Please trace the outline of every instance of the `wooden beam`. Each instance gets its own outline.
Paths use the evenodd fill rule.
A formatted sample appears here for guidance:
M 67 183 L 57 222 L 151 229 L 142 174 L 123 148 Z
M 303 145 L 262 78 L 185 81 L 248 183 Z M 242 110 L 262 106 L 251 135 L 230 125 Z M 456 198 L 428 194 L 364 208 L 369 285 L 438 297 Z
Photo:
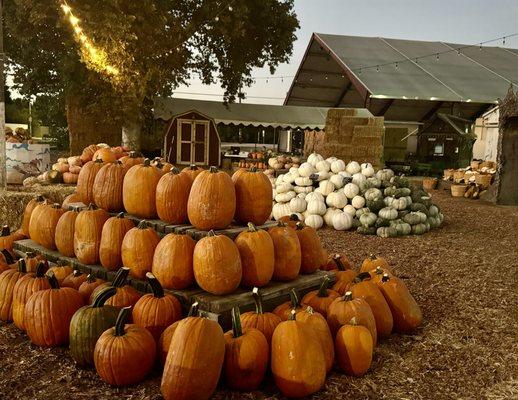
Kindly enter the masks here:
M 327 106 L 325 107 L 331 107 L 331 105 L 327 100 L 323 100 L 311 99 L 300 97 L 294 96 L 290 96 L 289 100 L 292 101 L 296 101 L 310 103 L 323 103 Z M 289 104 L 284 104 L 287 105 Z
M 347 93 L 348 93 L 352 86 L 352 81 L 349 81 L 349 82 L 345 87 L 341 93 L 339 98 L 335 104 L 334 107 L 339 107 L 339 106 L 345 97 Z
M 376 116 L 384 116 L 395 100 L 393 99 L 388 99 L 384 104 L 381 109 L 377 112 Z
M 333 71 L 334 72 L 328 71 L 323 71 L 319 70 L 302 68 L 299 72 L 299 73 L 318 74 L 333 76 L 345 76 L 343 72 L 339 72 Z
M 325 89 L 334 89 L 338 90 L 342 88 L 342 86 L 322 85 L 312 83 L 308 82 L 300 82 L 300 81 L 295 84 L 296 87 L 305 88 Z
M 427 112 L 419 119 L 419 122 L 426 121 L 430 119 L 439 109 L 443 107 L 446 102 L 442 101 L 439 101 Z

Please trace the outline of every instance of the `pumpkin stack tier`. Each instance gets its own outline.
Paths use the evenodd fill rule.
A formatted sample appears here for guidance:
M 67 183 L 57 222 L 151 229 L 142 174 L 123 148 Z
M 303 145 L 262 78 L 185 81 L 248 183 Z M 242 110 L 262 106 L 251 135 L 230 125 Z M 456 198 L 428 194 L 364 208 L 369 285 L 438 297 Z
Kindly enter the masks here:
M 123 203 L 124 207 L 127 212 L 140 218 L 146 218 L 151 219 L 156 217 L 156 188 L 162 174 L 158 169 L 151 165 L 149 159 L 145 159 L 143 163 L 132 167 L 127 171 L 123 181 Z
M 188 288 L 194 284 L 193 259 L 193 254 L 196 243 L 189 235 L 170 233 L 163 237 L 158 244 L 153 257 L 152 272 L 156 277 L 164 288 L 169 289 L 175 289 L 179 290 Z
M 243 328 L 255 328 L 262 332 L 269 344 L 271 343 L 271 338 L 276 327 L 281 322 L 281 318 L 277 315 L 273 313 L 263 311 L 262 298 L 259 290 L 256 286 L 252 291 L 255 304 L 255 311 L 246 312 L 241 315 L 241 324 Z
M 117 271 L 122 265 L 122 255 L 121 248 L 124 237 L 129 230 L 135 227 L 133 221 L 124 217 L 124 213 L 120 212 L 117 216 L 111 217 L 104 223 L 101 234 L 101 238 L 99 250 L 99 259 L 102 266 L 109 271 Z
M 102 229 L 104 224 L 110 217 L 108 213 L 102 209 L 98 209 L 92 202 L 88 207 L 80 212 L 75 221 L 74 238 L 74 252 L 79 262 L 90 265 L 99 263 L 99 252 Z
M 149 227 L 146 221 L 141 221 L 138 226 L 129 230 L 124 237 L 121 247 L 122 262 L 124 266 L 130 269 L 130 275 L 138 279 L 144 279 L 147 272 L 151 272 L 154 253 L 157 246 L 160 240 L 159 236 L 153 228 Z
M 187 208 L 187 204 L 191 187 L 193 182 L 191 178 L 188 174 L 182 173 L 175 167 L 161 177 L 157 185 L 156 192 L 156 206 L 158 217 L 165 222 L 172 224 L 184 224 L 188 222 Z
M 242 223 L 246 223 L 251 222 L 256 225 L 263 225 L 268 219 L 272 210 L 272 186 L 266 175 L 257 169 L 255 166 L 247 170 L 239 170 L 234 173 L 232 177 L 235 186 L 236 204 L 235 219 Z
M 17 282 L 25 276 L 26 272 L 26 265 L 24 260 L 20 259 L 18 262 L 18 268 L 5 271 L 0 274 L 0 321 L 7 322 L 12 321 L 13 317 L 12 308 L 14 293 L 14 289 Z
M 230 176 L 225 172 L 220 171 L 215 167 L 210 167 L 210 170 L 203 171 L 197 176 L 192 185 L 188 200 L 187 210 L 190 223 L 197 229 L 202 230 L 223 229 L 230 225 L 234 216 L 236 208 L 236 196 L 234 184 Z

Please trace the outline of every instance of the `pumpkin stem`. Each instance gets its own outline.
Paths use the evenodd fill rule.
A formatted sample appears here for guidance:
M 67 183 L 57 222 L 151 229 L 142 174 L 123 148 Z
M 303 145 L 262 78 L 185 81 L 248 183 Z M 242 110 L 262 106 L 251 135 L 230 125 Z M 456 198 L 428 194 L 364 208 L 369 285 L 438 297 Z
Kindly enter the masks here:
M 180 173 L 180 170 L 176 167 L 172 167 L 170 171 L 170 173 L 176 175 Z
M 94 299 L 91 307 L 94 308 L 98 308 L 102 307 L 109 298 L 116 294 L 117 290 L 115 287 L 109 286 L 97 293 Z
M 207 234 L 208 237 L 212 237 L 217 235 L 216 234 L 214 230 L 210 230 Z
M 370 256 L 369 256 L 372 261 L 376 260 L 377 258 L 375 254 L 370 254 Z
M 130 151 L 129 153 L 129 157 L 132 158 L 138 158 L 138 155 L 136 151 Z
M 114 336 L 124 336 L 125 334 L 125 324 L 129 315 L 131 311 L 132 306 L 128 306 L 121 309 L 118 315 L 115 326 L 115 331 Z
M 345 271 L 345 267 L 341 259 L 341 258 L 340 254 L 336 253 L 333 257 L 333 260 L 339 271 Z
M 390 278 L 389 274 L 385 273 L 384 274 L 381 280 L 383 282 L 387 282 L 391 279 Z
M 212 173 L 217 173 L 218 171 L 217 167 L 215 166 L 210 166 L 209 171 Z
M 117 273 L 115 278 L 112 283 L 112 286 L 117 288 L 125 285 L 127 277 L 130 271 L 130 269 L 126 267 L 121 267 Z
M 293 321 L 297 320 L 296 319 L 296 310 L 294 309 L 292 309 L 290 313 L 290 315 L 288 319 L 288 320 Z
M 97 210 L 98 207 L 93 203 L 89 203 L 88 208 L 87 206 L 87 210 Z
M 56 209 L 60 209 L 61 207 L 62 206 L 58 203 L 52 203 L 54 204 L 50 205 L 50 207 Z
M 86 280 L 88 283 L 92 283 L 96 281 L 96 277 L 94 275 L 90 274 L 88 274 Z
M 27 272 L 26 267 L 26 263 L 24 259 L 19 259 L 18 262 L 18 271 L 22 273 L 26 273 Z
M 254 301 L 256 309 L 256 313 L 259 314 L 263 314 L 262 297 L 257 287 L 254 287 L 252 291 L 252 294 Z
M 375 272 L 378 276 L 379 275 L 384 273 L 384 270 L 379 266 L 377 266 L 375 270 Z
M 41 195 L 37 196 L 35 200 L 37 201 L 35 202 L 42 202 L 46 199 Z
M 258 229 L 257 228 L 252 222 L 248 222 L 247 227 L 248 225 L 248 231 L 251 232 L 257 232 Z
M 277 224 L 278 227 L 284 227 L 286 226 L 284 222 L 280 220 L 279 220 Z
M 143 166 L 148 167 L 150 166 L 150 162 L 151 162 L 149 158 L 145 158 L 143 162 Z
M 249 172 L 257 172 L 257 168 L 256 166 L 252 166 L 251 168 L 250 166 Z
M 52 289 L 59 289 L 60 287 L 57 279 L 52 271 L 48 271 L 46 274 L 46 277 Z
M 6 249 L 1 249 L 0 251 L 4 257 L 6 261 L 7 264 L 13 264 L 15 261 L 11 253 Z
M 291 213 L 289 217 L 291 221 L 300 221 L 298 215 L 294 213 Z
M 358 283 L 371 278 L 371 276 L 369 272 L 363 272 L 359 274 L 354 279 L 356 283 Z
M 40 261 L 37 265 L 35 275 L 38 278 L 42 278 L 46 275 L 45 274 L 47 268 L 46 264 L 42 261 Z
M 237 306 L 232 308 L 231 312 L 232 322 L 232 327 L 233 337 L 235 338 L 239 337 L 243 335 L 241 322 L 239 306 L 238 308 Z
M 296 225 L 296 230 L 302 230 L 304 227 L 302 223 L 301 222 L 297 222 Z
M 343 301 L 351 301 L 353 298 L 352 293 L 351 291 L 347 291 L 347 293 L 346 291 L 343 297 Z
M 141 220 L 138 225 L 137 228 L 140 229 L 146 229 L 148 228 L 148 224 L 147 221 L 143 220 Z
M 356 326 L 357 324 L 357 322 L 356 317 L 352 317 L 350 321 L 349 320 L 349 325 L 351 325 Z
M 312 315 L 314 314 L 314 310 L 311 306 L 307 306 L 306 310 L 305 310 L 308 314 Z
M 163 288 L 158 280 L 151 272 L 147 272 L 145 276 L 148 280 L 148 282 L 151 287 L 153 294 L 155 298 L 160 298 L 164 297 L 164 293 Z
M 194 317 L 198 316 L 199 312 L 199 307 L 198 309 L 199 304 L 198 302 L 194 302 L 191 306 L 190 308 L 187 316 L 190 317 Z
M 300 306 L 300 301 L 299 299 L 296 291 L 294 287 L 290 292 L 290 299 L 292 307 L 293 308 L 299 308 Z
M 194 164 L 190 164 L 189 169 L 194 171 L 198 170 L 198 167 Z
M 4 225 L 2 228 L 1 234 L 0 236 L 5 237 L 5 236 L 9 236 L 10 234 L 10 229 L 8 225 Z
M 103 160 L 99 157 L 95 160 L 93 161 L 96 163 L 103 163 Z
M 317 294 L 318 297 L 327 297 L 329 296 L 328 291 L 328 289 L 330 281 L 329 277 L 326 275 L 323 279 L 318 291 Z
M 73 274 L 72 272 L 73 277 L 78 277 L 83 274 L 82 273 L 77 267 L 75 269 L 74 267 Z
M 121 219 L 125 218 L 124 217 L 124 212 L 121 212 L 117 214 L 116 217 L 116 218 Z

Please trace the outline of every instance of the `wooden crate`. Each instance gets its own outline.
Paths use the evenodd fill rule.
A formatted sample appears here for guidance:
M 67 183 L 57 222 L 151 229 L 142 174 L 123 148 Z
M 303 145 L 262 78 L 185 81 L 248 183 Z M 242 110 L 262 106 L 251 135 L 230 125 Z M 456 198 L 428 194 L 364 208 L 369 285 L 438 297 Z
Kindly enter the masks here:
M 240 288 L 236 292 L 229 295 L 221 296 L 213 295 L 204 291 L 197 286 L 187 290 L 164 290 L 179 299 L 185 314 L 192 303 L 196 300 L 200 305 L 200 309 L 207 312 L 210 318 L 219 322 L 224 329 L 229 329 L 231 320 L 230 314 L 231 308 L 238 305 L 243 313 L 254 309 L 254 302 L 250 291 Z M 272 282 L 261 290 L 265 311 L 270 311 L 283 302 L 288 300 L 291 289 L 295 288 L 301 296 L 311 290 L 317 289 L 321 283 L 323 278 L 327 275 L 334 281 L 334 274 L 322 270 L 309 275 L 302 275 L 290 282 Z M 45 255 L 49 262 L 63 261 L 85 273 L 92 274 L 98 278 L 109 281 L 113 280 L 116 273 L 105 269 L 99 265 L 87 265 L 80 263 L 77 259 L 63 256 L 57 251 L 49 250 L 28 239 L 14 242 L 14 249 L 20 256 L 24 256 L 29 251 Z M 135 279 L 129 278 L 128 283 L 140 292 L 152 292 L 147 282 Z

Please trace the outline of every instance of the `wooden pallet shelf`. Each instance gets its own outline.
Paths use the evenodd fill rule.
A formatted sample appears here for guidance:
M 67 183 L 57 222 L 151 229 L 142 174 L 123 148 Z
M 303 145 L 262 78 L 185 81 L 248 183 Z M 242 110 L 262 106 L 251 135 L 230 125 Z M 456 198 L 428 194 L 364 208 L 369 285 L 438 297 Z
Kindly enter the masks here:
M 233 306 L 239 306 L 242 312 L 254 310 L 254 303 L 251 291 L 240 288 L 230 295 L 220 296 L 213 295 L 204 291 L 197 286 L 187 290 L 165 290 L 166 293 L 172 294 L 178 298 L 185 312 L 195 300 L 199 303 L 200 309 L 206 311 L 212 319 L 216 320 L 227 330 L 230 326 L 231 321 L 230 312 Z M 301 296 L 311 290 L 317 289 L 325 276 L 329 276 L 334 282 L 334 274 L 323 271 L 318 271 L 308 275 L 302 275 L 290 282 L 272 282 L 265 287 L 261 288 L 261 292 L 265 311 L 270 311 L 283 302 L 288 300 L 290 289 L 295 288 Z M 14 242 L 14 249 L 22 257 L 28 252 L 33 252 L 44 255 L 49 262 L 63 261 L 85 273 L 93 275 L 100 279 L 110 281 L 114 279 L 116 272 L 110 271 L 99 265 L 86 265 L 79 262 L 76 258 L 66 257 L 55 251 L 47 249 L 29 239 Z M 140 292 L 146 293 L 151 291 L 147 282 L 135 279 L 129 278 L 127 282 Z

